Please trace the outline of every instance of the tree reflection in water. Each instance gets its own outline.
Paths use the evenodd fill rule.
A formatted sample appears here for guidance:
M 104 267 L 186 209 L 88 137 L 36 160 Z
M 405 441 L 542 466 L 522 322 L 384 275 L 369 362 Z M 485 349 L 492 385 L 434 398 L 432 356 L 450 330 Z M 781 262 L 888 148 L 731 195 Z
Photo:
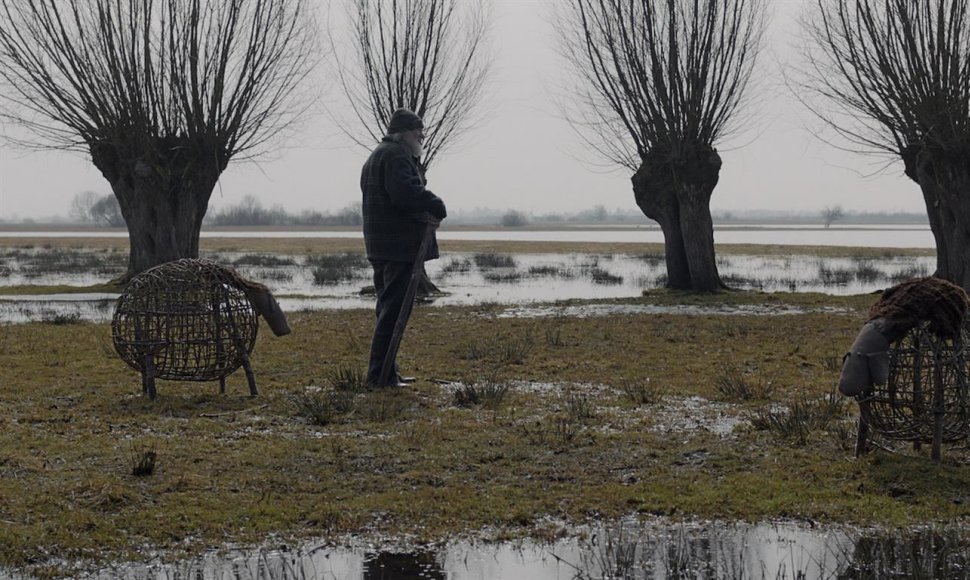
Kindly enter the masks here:
M 639 522 L 632 520 L 594 526 L 580 540 L 568 539 L 551 544 L 455 542 L 437 552 L 377 552 L 321 546 L 302 550 L 285 549 L 228 555 L 214 553 L 197 560 L 173 564 L 133 565 L 109 569 L 85 577 L 91 580 L 443 580 L 659 580 L 663 579 L 718 580 L 882 580 L 887 578 L 970 580 L 970 527 L 930 527 L 906 531 L 860 531 L 855 529 L 814 527 L 792 523 L 751 524 L 722 522 Z M 0 580 L 23 579 L 13 572 L 0 569 Z
M 436 555 L 432 552 L 402 553 L 381 552 L 381 553 L 364 555 L 364 559 L 362 580 L 446 580 L 446 576 L 436 559 Z

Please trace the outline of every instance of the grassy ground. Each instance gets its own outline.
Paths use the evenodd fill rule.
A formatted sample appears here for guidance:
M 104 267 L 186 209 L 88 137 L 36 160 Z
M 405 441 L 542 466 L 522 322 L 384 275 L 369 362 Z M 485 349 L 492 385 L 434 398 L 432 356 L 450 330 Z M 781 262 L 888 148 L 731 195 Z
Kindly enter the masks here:
M 261 395 L 249 399 L 242 372 L 230 376 L 228 393 L 219 396 L 217 383 L 159 382 L 156 402 L 141 397 L 139 377 L 115 355 L 108 324 L 0 325 L 0 566 L 28 567 L 40 576 L 64 573 L 51 560 L 138 558 L 147 548 L 189 553 L 231 542 L 259 542 L 272 533 L 291 538 L 364 534 L 404 534 L 420 541 L 486 529 L 491 537 L 551 534 L 545 515 L 572 522 L 637 513 L 752 520 L 775 518 L 897 526 L 970 517 L 970 470 L 966 450 L 946 450 L 939 466 L 922 454 L 877 452 L 858 460 L 852 456 L 855 405 L 832 398 L 841 356 L 862 323 L 873 297 L 738 293 L 706 296 L 658 292 L 625 301 L 632 304 L 791 305 L 806 313 L 768 316 L 712 315 L 618 315 L 588 318 L 504 318 L 500 307 L 417 308 L 405 338 L 399 362 L 420 380 L 409 389 L 371 393 L 358 385 L 372 327 L 371 310 L 291 313 L 292 334 L 278 339 L 262 327 L 253 360 Z M 132 474 L 151 453 L 155 459 L 152 475 Z M 807 419 L 784 414 L 792 405 L 810 409 Z M 463 380 L 465 388 L 439 384 L 431 379 Z

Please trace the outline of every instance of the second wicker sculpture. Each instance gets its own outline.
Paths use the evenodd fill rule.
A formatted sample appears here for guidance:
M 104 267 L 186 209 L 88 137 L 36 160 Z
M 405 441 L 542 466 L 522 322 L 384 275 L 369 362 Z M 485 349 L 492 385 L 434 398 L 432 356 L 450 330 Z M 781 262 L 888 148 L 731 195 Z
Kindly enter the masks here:
M 923 443 L 930 444 L 932 458 L 938 461 L 941 457 L 941 444 L 956 442 L 970 438 L 970 384 L 968 378 L 970 359 L 970 331 L 966 327 L 957 338 L 943 338 L 930 330 L 929 323 L 921 323 L 894 343 L 889 350 L 889 377 L 885 384 L 875 385 L 867 392 L 857 397 L 860 407 L 860 426 L 857 453 L 865 453 L 869 430 L 888 439 L 911 442 L 917 450 Z
M 966 293 L 958 286 L 934 276 L 906 281 L 886 290 L 870 311 L 868 320 L 845 357 L 839 387 L 842 392 L 857 399 L 861 408 L 856 453 L 860 455 L 867 452 L 870 434 L 876 434 L 892 440 L 911 442 L 917 450 L 923 444 L 930 444 L 932 459 L 941 460 L 941 445 L 970 438 L 970 322 L 967 318 L 968 301 Z

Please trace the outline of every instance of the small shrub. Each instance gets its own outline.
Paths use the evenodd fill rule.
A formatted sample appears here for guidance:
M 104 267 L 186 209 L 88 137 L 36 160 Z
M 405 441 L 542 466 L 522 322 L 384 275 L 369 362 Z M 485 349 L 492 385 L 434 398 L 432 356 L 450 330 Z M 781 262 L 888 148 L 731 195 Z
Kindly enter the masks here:
M 567 417 L 574 421 L 586 421 L 595 418 L 595 409 L 588 395 L 575 389 L 567 389 L 564 394 L 564 400 L 565 410 Z
M 615 275 L 605 270 L 598 267 L 594 267 L 590 269 L 590 274 L 593 282 L 602 285 L 618 285 L 623 283 L 623 276 Z
M 366 421 L 382 423 L 401 419 L 406 413 L 408 406 L 407 401 L 399 397 L 393 392 L 385 392 L 380 391 L 360 397 L 356 402 L 355 412 Z
M 501 407 L 511 387 L 508 383 L 500 382 L 490 379 L 484 379 L 471 384 L 463 384 L 453 392 L 453 401 L 456 406 L 462 408 L 469 408 L 477 406 L 492 410 L 496 410 Z
M 472 267 L 472 262 L 467 258 L 453 258 L 444 265 L 440 274 L 464 273 L 469 272 Z
M 311 268 L 315 285 L 333 285 L 367 277 L 364 271 L 369 263 L 362 254 L 350 252 L 334 254 L 324 254 L 308 257 L 305 264 Z
M 868 261 L 857 263 L 856 269 L 854 274 L 857 281 L 864 283 L 873 283 L 885 278 L 886 278 L 886 274 L 874 266 Z
M 833 441 L 841 451 L 854 451 L 857 437 L 857 427 L 855 422 L 842 420 L 837 422 L 829 429 L 829 433 Z
M 504 363 L 511 364 L 524 364 L 527 358 L 535 346 L 535 337 L 531 333 L 525 336 L 509 338 L 499 344 L 499 360 Z
M 846 285 L 854 279 L 854 273 L 851 269 L 835 268 L 829 268 L 825 266 L 820 266 L 818 272 L 819 281 L 823 285 L 830 286 L 834 285 L 838 286 L 842 286 Z
M 131 467 L 130 471 L 133 476 L 138 477 L 147 477 L 153 475 L 156 466 L 157 454 L 154 444 L 151 448 L 139 451 L 133 449 L 130 458 Z
M 767 405 L 759 409 L 748 418 L 755 429 L 767 431 L 788 441 L 802 445 L 806 444 L 812 432 L 826 428 L 831 421 L 843 417 L 846 411 L 845 401 L 834 392 L 820 399 L 812 399 L 805 397 L 797 397 L 786 407 Z
M 666 259 L 664 254 L 659 254 L 645 253 L 638 256 L 638 259 L 642 261 L 651 266 L 658 266 L 663 263 L 665 263 L 665 259 Z
M 513 268 L 517 267 L 517 263 L 512 256 L 503 254 L 485 253 L 474 254 L 473 259 L 477 267 L 482 270 L 494 268 Z
M 568 417 L 555 417 L 552 421 L 552 433 L 558 443 L 565 445 L 573 442 L 582 429 L 582 425 L 575 419 Z
M 305 390 L 290 397 L 290 402 L 296 409 L 297 414 L 305 418 L 312 424 L 320 426 L 325 426 L 333 423 L 340 418 L 349 414 L 354 410 L 355 394 L 346 391 L 328 390 Z
M 661 402 L 666 395 L 666 390 L 657 383 L 652 383 L 649 377 L 635 379 L 625 379 L 621 381 L 620 389 L 627 400 L 638 406 L 643 405 L 652 405 Z
M 232 262 L 235 266 L 273 267 L 292 266 L 296 266 L 296 261 L 290 257 L 286 257 L 270 254 L 246 254 L 239 257 Z
M 329 380 L 332 386 L 338 390 L 361 393 L 367 389 L 366 378 L 366 374 L 358 368 L 346 366 L 348 367 L 338 367 L 332 370 L 329 376 Z
M 474 340 L 464 346 L 460 355 L 462 359 L 476 361 L 485 359 L 492 348 L 492 346 L 489 341 L 481 340 Z
M 560 269 L 554 266 L 544 266 L 533 266 L 529 268 L 528 273 L 531 276 L 546 276 L 555 277 L 560 271 Z
M 260 279 L 275 282 L 287 282 L 293 279 L 293 273 L 282 269 L 273 268 L 262 271 L 259 274 Z
M 564 342 L 562 338 L 561 328 L 546 328 L 545 331 L 545 341 L 548 346 L 560 347 L 564 345 Z
M 769 400 L 775 389 L 774 381 L 762 371 L 757 379 L 753 379 L 741 370 L 735 369 L 730 369 L 715 379 L 715 387 L 724 398 L 730 401 Z
M 483 275 L 484 280 L 491 283 L 516 283 L 521 281 L 522 275 L 519 271 L 514 271 L 500 272 L 485 272 Z
M 889 281 L 893 283 L 894 285 L 913 278 L 925 277 L 929 275 L 927 268 L 921 264 L 916 264 L 908 267 L 893 274 L 889 275 Z
M 43 309 L 39 311 L 39 320 L 41 323 L 54 325 L 56 326 L 78 324 L 82 322 L 82 316 L 79 311 L 67 312 L 59 312 L 48 309 Z

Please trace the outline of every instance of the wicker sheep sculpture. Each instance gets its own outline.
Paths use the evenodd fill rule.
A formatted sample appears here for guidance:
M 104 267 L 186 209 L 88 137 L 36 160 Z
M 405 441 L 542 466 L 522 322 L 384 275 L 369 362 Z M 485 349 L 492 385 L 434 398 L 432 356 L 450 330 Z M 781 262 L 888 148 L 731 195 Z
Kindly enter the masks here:
M 191 381 L 220 381 L 220 392 L 225 392 L 225 378 L 242 366 L 245 370 L 251 396 L 258 395 L 250 358 L 256 340 L 258 315 L 262 315 L 276 336 L 282 336 L 290 332 L 285 316 L 274 297 L 264 285 L 245 279 L 232 269 L 204 259 L 182 259 L 159 265 L 133 277 L 117 301 L 112 323 L 112 332 L 115 349 L 123 360 L 142 375 L 142 391 L 152 399 L 156 397 L 155 379 Z
M 860 406 L 860 415 L 856 454 L 861 455 L 867 451 L 870 433 L 881 435 L 887 439 L 911 442 L 916 450 L 924 443 L 932 444 L 932 459 L 939 462 L 941 444 L 965 440 L 970 436 L 970 396 L 968 392 L 970 369 L 970 333 L 966 319 L 968 296 L 961 287 L 936 277 L 924 277 L 909 280 L 885 290 L 869 312 L 869 317 L 845 356 L 839 383 L 840 393 L 857 398 Z

